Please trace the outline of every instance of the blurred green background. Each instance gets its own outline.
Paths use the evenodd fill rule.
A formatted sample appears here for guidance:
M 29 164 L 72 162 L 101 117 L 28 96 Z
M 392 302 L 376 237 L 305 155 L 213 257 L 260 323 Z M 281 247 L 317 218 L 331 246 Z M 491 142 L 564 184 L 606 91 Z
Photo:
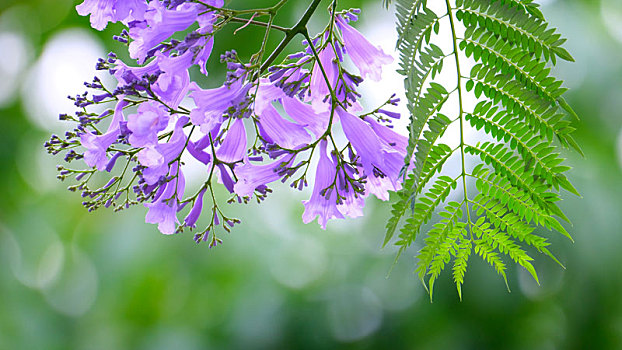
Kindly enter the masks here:
M 472 258 L 460 303 L 448 272 L 435 287 L 435 301 L 431 303 L 413 272 L 418 245 L 411 247 L 397 263 L 387 279 L 396 250 L 392 247 L 381 249 L 388 204 L 369 200 L 364 218 L 330 223 L 324 232 L 315 224 L 301 224 L 303 194 L 277 190 L 265 204 L 235 207 L 244 224 L 225 237 L 225 244 L 215 249 L 195 245 L 189 234 L 166 237 L 144 222 L 145 209 L 138 207 L 116 215 L 106 210 L 89 214 L 81 207 L 79 196 L 65 190 L 66 185 L 55 180 L 55 159 L 46 154 L 41 146 L 51 132 L 61 132 L 65 126 L 56 121 L 58 113 L 73 111 L 64 96 L 82 91 L 81 82 L 91 78 L 96 57 L 121 47 L 109 38 L 122 27 L 110 25 L 103 33 L 90 30 L 87 18 L 77 16 L 72 0 L 0 0 L 0 317 L 0 349 L 338 349 L 622 349 L 622 117 L 622 2 L 618 0 L 542 0 L 544 12 L 569 40 L 567 46 L 578 62 L 562 64 L 555 69 L 571 89 L 567 98 L 582 118 L 576 137 L 586 153 L 585 160 L 567 153 L 573 169 L 568 175 L 583 195 L 582 200 L 565 194 L 562 208 L 575 224 L 570 228 L 575 244 L 550 233 L 554 252 L 567 267 L 566 271 L 541 254 L 535 259 L 542 286 L 536 286 L 525 271 L 513 267 L 509 274 L 511 294 L 493 270 Z M 392 15 L 382 9 L 380 0 L 342 1 L 340 7 L 364 7 L 361 30 L 377 41 L 393 30 Z M 215 55 L 233 47 L 248 57 L 262 32 L 248 29 L 232 36 L 232 29 L 218 37 Z M 309 1 L 291 0 L 277 21 L 285 26 L 294 23 Z M 210 84 L 217 85 L 223 69 L 212 59 Z M 250 6 L 248 1 L 231 1 L 231 6 Z M 252 1 L 252 6 L 268 5 L 273 1 Z

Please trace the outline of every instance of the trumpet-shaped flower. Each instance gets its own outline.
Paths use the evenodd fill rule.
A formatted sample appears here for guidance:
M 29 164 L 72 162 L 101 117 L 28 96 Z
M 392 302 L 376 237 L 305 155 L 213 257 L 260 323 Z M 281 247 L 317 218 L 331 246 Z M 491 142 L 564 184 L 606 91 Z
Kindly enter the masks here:
M 359 70 L 360 74 L 364 79 L 368 77 L 375 81 L 381 81 L 381 76 L 382 66 L 393 62 L 393 57 L 385 53 L 380 48 L 373 45 L 359 32 L 347 23 L 343 17 L 337 16 L 336 23 L 342 33 L 343 38 L 347 54 L 351 58 L 353 63 Z
M 193 123 L 201 127 L 201 131 L 206 134 L 223 122 L 223 114 L 231 108 L 237 107 L 246 97 L 251 86 L 243 83 L 242 79 L 239 79 L 228 85 L 226 84 L 218 88 L 212 89 L 202 89 L 194 82 L 190 84 L 190 97 L 194 100 L 197 107 L 191 111 L 190 117 Z
M 316 62 L 312 70 L 312 74 L 310 80 L 310 91 L 312 104 L 314 109 L 319 112 L 322 112 L 330 109 L 330 105 L 328 104 L 330 97 L 330 90 L 335 88 L 339 73 L 339 69 L 335 61 L 336 58 L 332 46 L 329 45 L 318 53 L 319 63 Z M 328 84 L 326 82 L 330 83 L 330 88 Z
M 242 165 L 236 167 L 235 172 L 238 178 L 238 182 L 234 186 L 234 192 L 241 197 L 250 197 L 258 187 L 264 186 L 281 178 L 282 174 L 281 169 L 282 169 L 293 161 L 291 156 L 284 156 L 271 163 L 260 165 L 255 165 L 251 163 L 247 157 Z
M 325 230 L 327 221 L 334 218 L 343 218 L 343 215 L 337 207 L 337 194 L 335 189 L 331 187 L 335 178 L 336 166 L 326 154 L 327 148 L 327 140 L 320 141 L 319 156 L 319 161 L 317 167 L 316 176 L 312 194 L 309 200 L 303 201 L 305 208 L 302 218 L 304 223 L 308 223 L 312 221 L 317 217 L 321 227 Z
M 288 149 L 294 149 L 302 145 L 310 143 L 312 139 L 303 126 L 286 120 L 285 120 L 272 105 L 266 107 L 260 117 L 259 122 L 260 127 L 264 134 L 264 137 L 268 139 L 267 141 L 271 143 L 273 142 L 282 147 Z
M 149 209 L 144 220 L 148 223 L 157 224 L 161 233 L 169 235 L 175 233 L 176 226 L 179 222 L 176 215 L 179 207 L 179 202 L 183 197 L 185 189 L 185 178 L 181 170 L 175 162 L 171 167 L 170 174 L 173 179 L 165 184 L 165 189 L 159 193 L 153 201 L 144 205 Z
M 148 56 L 149 51 L 176 32 L 184 30 L 196 22 L 201 7 L 196 4 L 185 3 L 172 10 L 168 9 L 159 1 L 150 1 L 149 8 L 144 14 L 145 22 L 134 26 L 129 31 L 130 37 L 134 39 L 129 46 L 130 57 L 136 59 L 142 64 Z
M 105 169 L 109 160 L 107 156 L 107 150 L 118 138 L 120 134 L 120 122 L 124 120 L 123 109 L 128 104 L 122 97 L 116 105 L 113 118 L 106 133 L 101 135 L 96 135 L 90 132 L 87 132 L 81 135 L 80 139 L 81 143 L 86 149 L 84 153 L 84 160 L 87 165 L 91 167 L 95 167 L 100 171 Z
M 75 7 L 80 16 L 90 15 L 91 26 L 98 30 L 102 30 L 107 26 L 108 22 L 114 22 L 121 21 L 126 23 L 132 20 L 143 20 L 145 11 L 147 10 L 147 3 L 143 0 L 86 0 Z
M 144 178 L 147 184 L 152 185 L 158 182 L 162 176 L 165 176 L 169 171 L 169 163 L 179 156 L 183 150 L 186 143 L 186 136 L 183 131 L 183 127 L 188 121 L 188 117 L 180 117 L 176 123 L 174 131 L 168 142 L 151 145 L 142 149 L 137 155 L 139 163 L 145 167 L 142 172 Z
M 169 114 L 163 107 L 163 106 L 154 102 L 147 102 L 139 105 L 137 113 L 128 116 L 127 128 L 131 131 L 129 138 L 130 144 L 134 147 L 141 147 L 149 145 L 155 145 L 158 141 L 158 133 L 166 128 L 169 122 Z
M 216 154 L 219 160 L 228 163 L 232 163 L 243 159 L 246 151 L 247 142 L 246 137 L 246 132 L 243 121 L 240 119 L 236 119 L 232 124 L 228 131 L 224 140 L 217 151 Z

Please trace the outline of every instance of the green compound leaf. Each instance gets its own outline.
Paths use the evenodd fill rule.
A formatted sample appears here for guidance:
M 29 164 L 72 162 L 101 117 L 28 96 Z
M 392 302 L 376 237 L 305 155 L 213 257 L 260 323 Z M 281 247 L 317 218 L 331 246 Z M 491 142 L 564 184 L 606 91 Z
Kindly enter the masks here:
M 573 240 L 560 221 L 570 222 L 558 206 L 561 190 L 580 196 L 565 174 L 570 169 L 561 154 L 562 147 L 583 154 L 572 135 L 575 129 L 571 124 L 579 118 L 562 95 L 568 90 L 551 72 L 558 59 L 575 61 L 562 46 L 566 40 L 548 24 L 538 6 L 531 0 L 437 0 L 445 6 L 445 13 L 433 13 L 426 0 L 395 0 L 399 36 L 397 44 L 401 60 L 399 72 L 403 75 L 410 118 L 408 154 L 405 159 L 403 189 L 396 194 L 385 238 L 385 246 L 400 231 L 395 243 L 402 253 L 423 231 L 425 235 L 415 271 L 432 297 L 435 282 L 449 263 L 453 263 L 453 277 L 460 300 L 470 257 L 474 253 L 492 266 L 509 288 L 506 274 L 508 263 L 521 266 L 539 283 L 529 250 L 548 256 L 563 267 L 560 261 L 551 253 L 549 240 L 535 231 L 556 231 Z M 451 128 L 460 130 L 450 138 L 447 130 Z

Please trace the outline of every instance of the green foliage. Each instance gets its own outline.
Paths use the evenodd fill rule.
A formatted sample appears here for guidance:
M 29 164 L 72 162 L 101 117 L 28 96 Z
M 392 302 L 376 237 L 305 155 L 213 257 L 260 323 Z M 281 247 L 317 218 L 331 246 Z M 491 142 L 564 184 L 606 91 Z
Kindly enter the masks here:
M 572 239 L 557 219 L 569 221 L 557 205 L 561 189 L 579 195 L 564 173 L 569 170 L 559 152 L 560 146 L 583 153 L 571 135 L 574 129 L 568 115 L 576 119 L 576 114 L 562 97 L 566 90 L 562 82 L 551 75 L 551 68 L 559 59 L 573 61 L 572 56 L 561 46 L 565 41 L 547 22 L 535 3 L 530 0 L 445 0 L 446 14 L 438 15 L 428 8 L 426 0 L 395 0 L 399 36 L 397 44 L 401 61 L 400 72 L 404 77 L 410 117 L 408 154 L 405 160 L 403 189 L 397 194 L 387 228 L 386 245 L 400 228 L 396 244 L 400 253 L 412 243 L 429 222 L 433 222 L 418 256 L 417 273 L 432 297 L 434 284 L 445 267 L 453 260 L 453 276 L 460 298 L 470 255 L 473 251 L 492 266 L 507 284 L 506 260 L 523 267 L 539 282 L 528 251 L 532 249 L 559 262 L 550 251 L 547 239 L 534 233 L 537 227 L 554 230 Z M 452 124 L 457 124 L 459 137 L 454 148 L 442 137 Z M 441 27 L 447 27 L 453 49 L 441 49 Z M 465 137 L 468 128 L 485 133 L 485 139 L 475 143 Z M 447 169 L 446 164 L 453 157 L 461 163 L 458 169 Z M 439 73 L 455 71 L 455 80 L 449 83 Z M 469 101 L 474 101 L 475 108 L 468 109 Z M 463 70 L 469 63 L 470 73 Z M 447 105 L 455 109 L 447 112 Z

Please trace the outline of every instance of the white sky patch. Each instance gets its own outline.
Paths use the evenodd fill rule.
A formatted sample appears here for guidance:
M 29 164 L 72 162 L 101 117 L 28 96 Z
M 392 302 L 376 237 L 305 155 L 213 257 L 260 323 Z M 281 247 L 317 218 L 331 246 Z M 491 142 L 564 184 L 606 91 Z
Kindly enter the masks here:
M 14 99 L 21 83 L 21 76 L 25 68 L 32 58 L 33 50 L 31 45 L 22 33 L 11 31 L 0 31 L 0 48 L 2 48 L 2 53 L 0 56 L 0 107 L 10 104 Z
M 612 36 L 620 42 L 622 42 L 622 1 L 618 0 L 601 0 L 600 4 L 601 14 L 604 21 L 606 27 Z
M 99 76 L 107 87 L 111 79 L 105 79 L 108 73 L 96 72 L 95 67 L 97 59 L 105 55 L 104 48 L 94 35 L 83 29 L 70 29 L 61 32 L 49 40 L 43 50 L 42 55 L 29 72 L 22 90 L 22 97 L 27 115 L 34 124 L 44 130 L 61 131 L 67 129 L 67 125 L 58 120 L 58 114 L 63 113 L 72 114 L 76 109 L 72 101 L 68 100 L 66 96 L 84 93 L 86 89 L 83 83 L 88 80 L 90 82 L 95 75 Z M 97 112 L 95 107 L 92 111 Z
M 386 53 L 393 56 L 394 60 L 392 64 L 383 66 L 382 75 L 382 80 L 378 82 L 368 79 L 363 82 L 360 87 L 360 92 L 363 96 L 362 101 L 367 110 L 372 110 L 385 103 L 394 92 L 401 101 L 398 107 L 389 106 L 385 109 L 401 113 L 402 118 L 394 123 L 396 131 L 404 135 L 407 134 L 408 117 L 409 115 L 406 105 L 406 100 L 404 90 L 404 79 L 397 71 L 399 68 L 399 54 L 395 47 L 397 36 L 395 22 L 394 11 L 384 9 L 380 1 L 372 5 L 364 8 L 359 17 L 359 21 L 351 23 L 353 27 L 362 33 L 373 45 L 378 46 Z M 353 72 L 358 72 L 355 67 Z
M 93 263 L 88 255 L 76 246 L 72 246 L 68 251 L 67 257 L 67 262 L 54 282 L 46 286 L 42 291 L 45 299 L 51 307 L 61 313 L 69 316 L 78 317 L 86 313 L 92 306 L 96 300 L 98 288 L 98 273 Z
M 29 236 L 16 235 L 7 230 L 3 230 L 5 234 L 5 239 L 4 244 L 11 248 L 9 256 L 9 266 L 15 277 L 18 281 L 29 288 L 38 289 L 42 289 L 47 287 L 56 281 L 64 265 L 65 255 L 63 244 L 57 234 L 50 229 L 45 223 L 43 225 L 35 227 L 28 227 Z

